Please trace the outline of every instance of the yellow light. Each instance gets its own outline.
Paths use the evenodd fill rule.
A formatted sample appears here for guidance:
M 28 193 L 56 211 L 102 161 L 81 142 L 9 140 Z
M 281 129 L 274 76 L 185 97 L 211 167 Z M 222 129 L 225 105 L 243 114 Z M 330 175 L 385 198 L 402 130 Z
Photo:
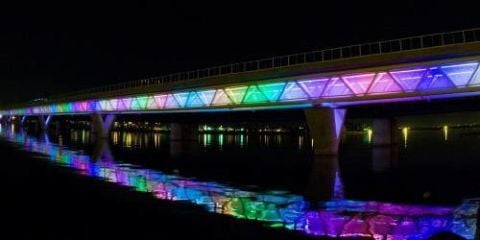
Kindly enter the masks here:
M 407 147 L 408 135 L 409 127 L 404 127 L 402 130 L 403 135 L 404 139 L 404 145 L 405 149 Z
M 133 138 L 132 137 L 132 133 L 125 133 L 123 139 L 124 137 L 124 143 L 123 143 L 125 147 L 129 148 L 132 147 Z
M 116 145 L 120 142 L 119 141 L 120 133 L 116 131 L 114 131 L 112 132 L 113 138 L 113 144 Z
M 448 141 L 448 126 L 446 125 L 443 126 L 444 140 L 447 141 Z
M 371 143 L 372 139 L 373 132 L 372 129 L 368 128 L 367 131 L 368 144 L 369 143 Z

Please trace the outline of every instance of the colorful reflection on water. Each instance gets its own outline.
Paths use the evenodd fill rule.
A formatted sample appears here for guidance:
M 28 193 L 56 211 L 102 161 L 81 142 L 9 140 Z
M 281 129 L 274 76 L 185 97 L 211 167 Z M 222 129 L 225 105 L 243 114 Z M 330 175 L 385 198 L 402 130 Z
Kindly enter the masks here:
M 271 227 L 278 227 L 301 231 L 307 234 L 321 236 L 341 237 L 345 238 L 354 236 L 361 237 L 371 237 L 375 239 L 425 239 L 438 232 L 446 231 L 454 233 L 473 240 L 476 229 L 476 213 L 480 202 L 473 200 L 466 200 L 458 207 L 445 207 L 412 205 L 338 199 L 319 203 L 314 209 L 301 195 L 296 195 L 281 191 L 256 191 L 249 189 L 241 189 L 218 183 L 205 181 L 201 181 L 125 163 L 115 162 L 111 156 L 107 142 L 99 147 L 101 154 L 108 157 L 91 157 L 79 151 L 71 150 L 63 146 L 51 143 L 46 135 L 42 140 L 3 128 L 0 134 L 4 139 L 22 145 L 25 150 L 44 154 L 49 161 L 55 164 L 72 168 L 81 174 L 96 177 L 102 180 L 133 188 L 137 191 L 150 193 L 160 199 L 175 201 L 186 201 L 203 206 L 210 212 L 229 215 L 234 217 L 262 222 Z

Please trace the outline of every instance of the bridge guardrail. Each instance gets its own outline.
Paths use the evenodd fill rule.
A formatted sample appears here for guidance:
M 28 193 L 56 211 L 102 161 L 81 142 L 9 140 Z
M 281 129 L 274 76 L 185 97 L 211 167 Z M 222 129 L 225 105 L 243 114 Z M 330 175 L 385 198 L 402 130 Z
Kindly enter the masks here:
M 191 71 L 169 74 L 157 77 L 143 79 L 93 88 L 72 92 L 65 94 L 53 96 L 52 98 L 56 99 L 87 94 L 107 92 L 123 89 L 165 84 L 181 81 L 207 78 L 208 77 L 263 70 L 296 65 L 307 63 L 329 61 L 357 57 L 373 55 L 378 55 L 388 53 L 430 48 L 454 44 L 459 44 L 480 41 L 480 28 L 416 36 L 383 41 L 359 44 L 302 53 L 279 56 L 244 62 L 223 65 Z

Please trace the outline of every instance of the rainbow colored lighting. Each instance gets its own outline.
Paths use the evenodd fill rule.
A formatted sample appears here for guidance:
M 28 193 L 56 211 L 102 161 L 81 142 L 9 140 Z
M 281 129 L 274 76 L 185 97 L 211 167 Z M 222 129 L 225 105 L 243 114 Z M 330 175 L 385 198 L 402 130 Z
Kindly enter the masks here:
M 204 89 L 194 89 L 189 91 L 169 92 L 147 95 L 88 100 L 54 104 L 0 111 L 0 115 L 36 115 L 59 114 L 86 114 L 94 112 L 120 112 L 173 111 L 193 109 L 206 111 L 217 108 L 240 109 L 250 107 L 260 107 L 273 108 L 280 105 L 306 103 L 316 101 L 323 101 L 328 102 L 329 99 L 342 98 L 346 101 L 359 102 L 366 96 L 379 96 L 385 102 L 397 100 L 406 93 L 424 95 L 429 93 L 433 95 L 440 90 L 444 93 L 453 93 L 460 92 L 460 89 L 467 89 L 480 86 L 480 75 L 479 62 L 472 61 L 460 63 L 402 69 L 393 69 L 386 71 L 357 73 L 324 77 L 278 81 L 273 80 L 264 82 Z
M 309 203 L 300 196 L 281 191 L 277 192 L 267 191 L 252 192 L 213 182 L 200 181 L 124 163 L 118 163 L 112 160 L 105 161 L 95 160 L 79 151 L 70 150 L 65 147 L 50 143 L 46 137 L 43 141 L 21 133 L 15 134 L 14 130 L 2 129 L 0 124 L 0 137 L 20 145 L 27 151 L 44 154 L 46 159 L 52 163 L 72 168 L 84 175 L 95 177 L 108 182 L 131 187 L 136 191 L 147 192 L 160 199 L 172 201 L 187 201 L 193 204 L 205 206 L 208 211 L 213 213 L 229 215 L 239 218 L 262 222 L 271 227 L 281 227 L 318 236 L 327 236 L 340 238 L 367 237 L 374 239 L 427 239 L 435 233 L 445 231 L 457 234 L 467 239 L 474 239 L 476 228 L 476 215 L 479 205 L 478 201 L 466 201 L 456 208 L 432 206 L 385 203 L 369 201 L 335 200 L 320 203 L 318 208 L 313 209 L 309 208 Z

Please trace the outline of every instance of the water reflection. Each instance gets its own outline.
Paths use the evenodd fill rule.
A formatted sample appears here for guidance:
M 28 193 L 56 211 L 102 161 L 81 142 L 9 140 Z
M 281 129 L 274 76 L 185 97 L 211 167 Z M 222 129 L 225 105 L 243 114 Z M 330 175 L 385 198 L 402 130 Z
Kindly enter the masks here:
M 160 148 L 164 145 L 167 140 L 167 138 L 166 134 L 164 134 L 156 132 L 157 133 L 153 133 L 153 137 L 154 147 L 158 149 L 159 148 Z
M 95 144 L 94 150 L 91 158 L 95 161 L 112 162 L 114 161 L 113 155 L 109 146 L 109 144 L 107 140 L 105 139 L 100 139 L 96 141 Z
M 120 140 L 120 132 L 116 131 L 112 131 L 111 136 L 112 134 L 112 141 L 114 145 L 118 145 Z
M 298 149 L 301 149 L 299 150 L 303 149 L 304 141 L 305 141 L 304 136 L 300 135 L 299 137 L 298 135 Z
M 198 135 L 198 143 L 203 150 L 211 149 L 220 150 L 224 150 L 227 148 L 239 148 L 241 149 L 251 147 L 289 148 L 294 147 L 300 150 L 306 150 L 304 144 L 306 138 L 302 135 L 292 137 L 286 134 L 255 134 L 251 136 L 244 133 L 207 133 L 205 132 Z M 163 149 L 168 149 L 171 142 L 168 132 L 136 132 L 112 131 L 110 137 L 112 145 L 122 147 L 128 149 L 142 149 L 146 148 Z M 69 142 L 78 145 L 86 146 L 94 142 L 94 135 L 90 135 L 90 131 L 82 129 L 71 129 L 67 134 Z M 173 149 L 181 149 L 182 145 L 178 147 L 173 147 Z M 248 141 L 252 136 L 254 141 Z
M 189 156 L 193 155 L 199 151 L 199 143 L 195 140 L 186 141 L 176 140 L 172 140 L 169 142 L 170 150 L 170 157 L 174 159 L 177 159 L 185 156 Z
M 125 131 L 127 132 L 121 131 L 112 131 L 111 136 L 112 141 L 113 145 L 120 146 L 128 149 L 135 148 L 135 149 L 140 148 L 151 148 L 149 147 L 157 148 L 161 148 L 167 145 L 168 141 L 168 133 L 160 132 L 133 132 Z
M 245 139 L 245 135 L 243 134 L 236 134 L 235 137 L 235 144 L 241 147 L 242 149 L 246 144 Z
M 390 146 L 373 146 L 372 149 L 372 170 L 375 172 L 385 172 L 391 169 L 392 163 L 392 150 Z
M 202 145 L 205 147 L 213 145 L 212 144 L 212 134 L 203 134 L 201 135 L 203 140 L 202 143 Z
M 402 127 L 402 131 L 404 142 L 404 148 L 407 148 L 408 136 L 409 131 L 409 127 L 404 127 L 403 129 Z
M 369 128 L 365 131 L 367 131 L 367 141 L 369 144 L 372 143 L 372 137 L 373 133 L 372 129 Z
M 107 160 L 112 156 L 106 143 L 99 143 L 97 156 L 92 157 L 56 144 L 51 143 L 46 139 L 42 141 L 22 133 L 16 134 L 12 131 L 2 131 L 1 135 L 4 139 L 22 145 L 25 150 L 45 154 L 45 158 L 52 163 L 73 168 L 81 174 L 99 178 L 105 181 L 131 187 L 137 191 L 148 192 L 160 199 L 175 201 L 186 201 L 203 206 L 210 212 L 263 222 L 270 227 L 281 227 L 320 236 L 344 237 L 363 236 L 379 239 L 425 239 L 438 231 L 450 231 L 469 239 L 473 239 L 476 221 L 475 217 L 478 206 L 477 201 L 466 201 L 456 208 L 452 207 L 421 206 L 365 201 L 343 200 L 343 190 L 338 169 L 338 162 L 336 158 L 324 159 L 315 159 L 310 177 L 310 184 L 307 190 L 310 201 L 324 200 L 311 205 L 303 196 L 281 191 L 258 191 L 236 188 L 215 182 L 203 181 L 123 163 Z
M 290 147 L 293 145 L 288 141 L 295 141 L 294 144 L 298 146 L 298 150 L 304 150 L 304 136 L 298 136 L 298 138 L 291 138 L 290 136 L 283 134 L 253 134 L 249 135 L 244 133 L 208 133 L 204 132 L 199 135 L 198 139 L 201 146 L 204 150 L 208 149 L 225 150 L 229 148 L 237 147 L 241 149 L 249 147 L 255 147 L 253 148 L 264 147 L 269 148 L 286 147 Z
M 218 144 L 220 149 L 223 149 L 224 141 L 224 134 L 218 134 Z
M 338 160 L 338 156 L 314 156 L 313 162 L 311 167 L 309 179 L 306 190 L 305 195 L 306 199 L 313 203 L 317 203 L 322 201 L 339 200 L 344 199 L 343 186 L 340 176 Z

